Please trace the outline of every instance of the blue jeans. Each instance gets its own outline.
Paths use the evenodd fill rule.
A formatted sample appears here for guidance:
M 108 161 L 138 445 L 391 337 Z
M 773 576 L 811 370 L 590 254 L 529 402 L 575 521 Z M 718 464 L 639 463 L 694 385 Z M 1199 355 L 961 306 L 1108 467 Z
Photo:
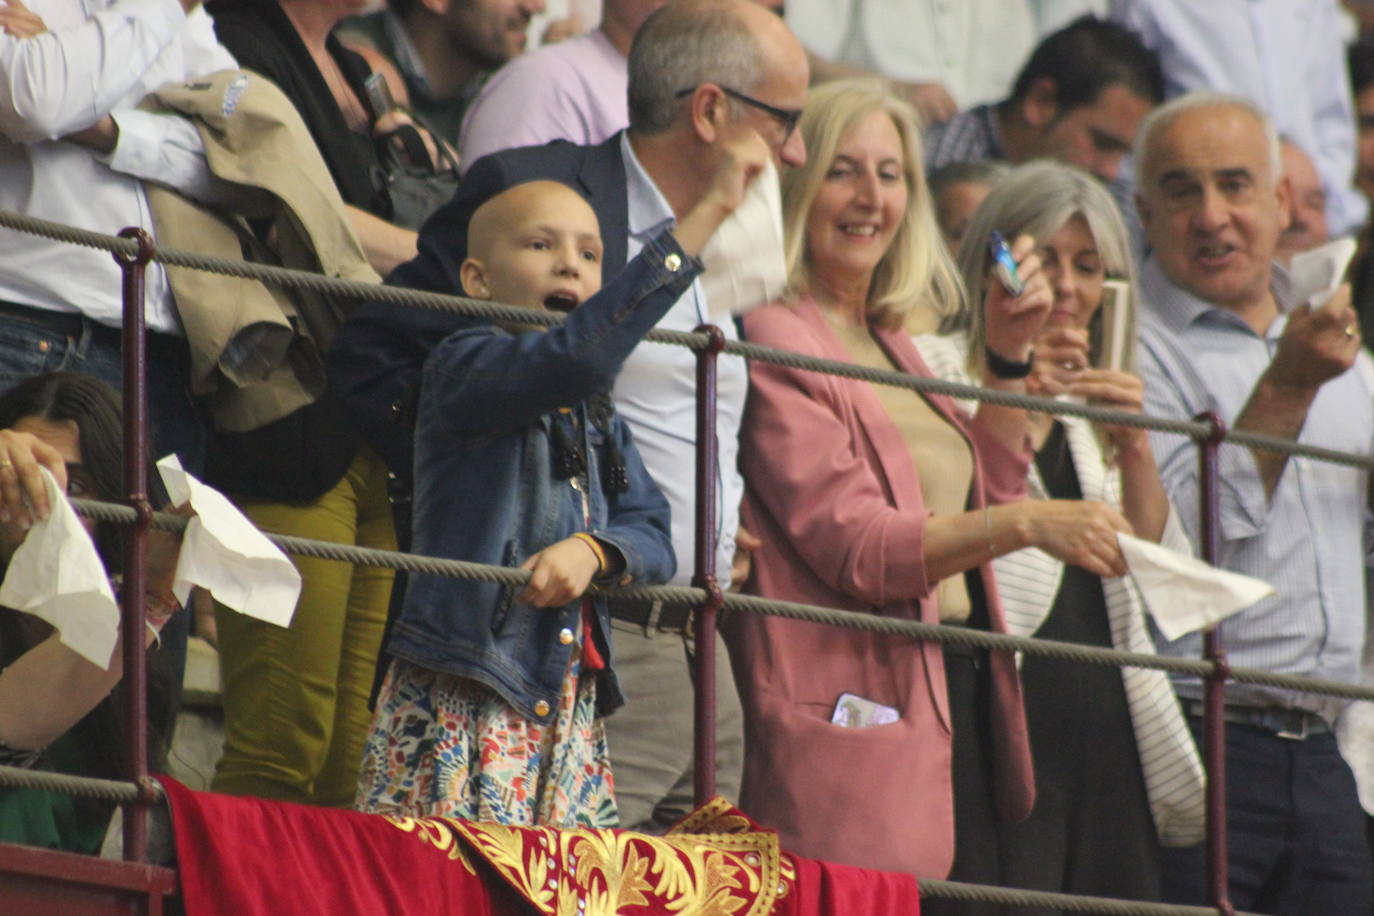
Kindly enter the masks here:
M 1367 916 L 1371 911 L 1371 860 L 1352 771 L 1340 755 L 1334 734 L 1313 735 L 1301 741 L 1282 738 L 1272 732 L 1240 724 L 1226 724 L 1227 826 L 1229 845 L 1229 890 L 1232 903 L 1240 910 L 1297 916 Z M 1166 902 L 1204 905 L 1206 896 L 1204 845 L 1181 849 L 1163 849 L 1161 854 Z M 1201 719 L 1189 718 L 1196 738 L 1201 744 Z
M 57 371 L 70 371 L 95 376 L 122 390 L 121 331 L 74 315 L 71 320 L 80 330 L 69 334 L 6 314 L 0 316 L 0 393 L 31 376 Z M 151 332 L 147 336 L 148 407 L 152 437 L 149 448 L 154 459 L 175 451 L 188 471 L 198 474 L 204 464 L 205 434 L 190 389 L 190 359 L 185 340 L 169 335 Z

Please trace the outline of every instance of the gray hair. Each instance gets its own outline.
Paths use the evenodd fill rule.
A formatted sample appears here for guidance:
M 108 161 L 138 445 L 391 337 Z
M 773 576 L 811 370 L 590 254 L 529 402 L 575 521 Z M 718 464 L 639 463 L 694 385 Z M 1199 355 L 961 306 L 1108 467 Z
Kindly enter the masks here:
M 1100 180 L 1077 168 L 1052 160 L 1039 160 L 1017 167 L 991 191 L 972 218 L 957 256 L 959 270 L 973 304 L 957 315 L 948 316 L 940 328 L 941 333 L 968 330 L 970 361 L 980 359 L 986 339 L 981 303 L 990 265 L 988 238 L 995 229 L 1009 241 L 1024 234 L 1043 242 L 1076 216 L 1081 216 L 1089 228 L 1107 277 L 1125 280 L 1134 292 L 1137 287 L 1129 237 L 1117 204 Z M 1128 328 L 1129 339 L 1134 339 L 1134 327 Z M 1101 354 L 1090 354 L 1095 364 Z
M 762 79 L 761 52 L 748 24 L 730 0 L 673 0 L 650 15 L 636 33 L 628 57 L 628 104 L 630 129 L 641 134 L 661 133 L 670 126 L 685 100 L 677 98 L 678 92 L 709 82 L 749 94 Z
M 1138 131 L 1133 151 L 1134 171 L 1134 184 L 1137 192 L 1143 192 L 1151 142 L 1156 134 L 1166 129 L 1181 115 L 1200 108 L 1221 107 L 1238 108 L 1252 115 L 1260 124 L 1265 136 L 1269 154 L 1269 163 L 1273 179 L 1277 181 L 1283 172 L 1281 161 L 1280 139 L 1274 123 L 1260 106 L 1250 99 L 1238 95 L 1209 91 L 1195 91 L 1177 97 L 1156 109 L 1144 119 Z

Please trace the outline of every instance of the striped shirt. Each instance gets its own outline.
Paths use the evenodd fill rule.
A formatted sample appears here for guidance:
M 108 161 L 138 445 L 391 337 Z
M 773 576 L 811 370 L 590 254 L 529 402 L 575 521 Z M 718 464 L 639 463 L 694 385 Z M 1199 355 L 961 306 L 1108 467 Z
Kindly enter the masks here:
M 948 121 L 932 125 L 924 131 L 922 138 L 926 169 L 929 174 L 950 163 L 1005 159 L 994 105 L 984 104 L 960 112 Z
M 1224 443 L 1219 453 L 1219 566 L 1271 582 L 1277 593 L 1242 611 L 1220 626 L 1232 665 L 1359 684 L 1366 609 L 1367 479 L 1359 470 L 1299 457 L 1290 458 L 1271 499 L 1267 498 L 1250 449 Z M 1274 266 L 1272 288 L 1282 314 L 1260 335 L 1232 312 L 1211 305 L 1172 284 L 1152 257 L 1142 271 L 1141 364 L 1147 413 L 1183 419 L 1214 410 L 1228 426 L 1233 425 L 1274 355 L 1293 301 L 1285 272 Z M 1374 365 L 1362 351 L 1354 368 L 1321 386 L 1299 435 L 1300 442 L 1363 454 L 1374 453 Z M 1197 446 L 1182 436 L 1155 432 L 1150 435 L 1164 483 L 1191 538 L 1199 544 L 1199 479 Z M 1246 705 L 1303 708 L 1334 720 L 1346 702 L 1263 686 L 1228 685 L 1228 700 Z M 1200 657 L 1201 635 L 1193 634 L 1172 642 L 1159 641 L 1162 655 Z M 1178 678 L 1175 685 L 1182 697 L 1201 697 L 1198 678 Z

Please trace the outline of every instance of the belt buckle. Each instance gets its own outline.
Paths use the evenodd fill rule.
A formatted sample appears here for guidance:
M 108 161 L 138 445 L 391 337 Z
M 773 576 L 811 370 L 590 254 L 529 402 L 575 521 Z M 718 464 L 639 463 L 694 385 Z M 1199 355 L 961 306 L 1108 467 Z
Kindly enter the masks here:
M 662 610 L 663 604 L 662 599 L 649 599 L 649 609 L 642 626 L 644 637 L 651 637 L 657 629 Z
M 1286 727 L 1279 729 L 1275 732 L 1277 737 L 1286 740 L 1303 741 L 1313 733 L 1309 729 L 1315 715 L 1294 709 L 1285 711 L 1284 716 L 1289 720 Z M 1295 719 L 1298 727 L 1292 728 Z

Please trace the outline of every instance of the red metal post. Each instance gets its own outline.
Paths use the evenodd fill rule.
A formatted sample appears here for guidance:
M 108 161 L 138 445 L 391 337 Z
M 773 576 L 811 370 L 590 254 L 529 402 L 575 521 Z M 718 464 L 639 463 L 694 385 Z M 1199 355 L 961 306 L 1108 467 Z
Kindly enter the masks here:
M 1229 894 L 1225 751 L 1224 688 L 1230 674 L 1226 653 L 1217 625 L 1204 633 L 1204 658 L 1214 664 L 1214 672 L 1205 679 L 1203 759 L 1207 773 L 1206 795 L 1207 817 L 1206 855 L 1209 904 L 1224 914 L 1235 913 Z M 1194 419 L 1210 424 L 1212 431 L 1208 438 L 1199 442 L 1200 482 L 1200 546 L 1202 558 L 1210 564 L 1217 565 L 1219 550 L 1219 494 L 1218 451 L 1226 432 L 1225 424 L 1216 413 L 1207 412 Z
M 717 361 L 726 341 L 724 333 L 715 325 L 701 325 L 695 332 L 708 335 L 709 345 L 697 353 L 696 473 L 695 564 L 692 585 L 707 590 L 707 601 L 695 609 L 694 797 L 698 806 L 715 796 L 716 733 L 715 656 L 716 620 L 723 598 L 716 576 L 718 452 L 716 430 L 717 398 Z
M 148 775 L 146 702 L 145 627 L 145 570 L 148 528 L 152 517 L 146 474 L 148 452 L 144 294 L 144 272 L 155 251 L 151 236 L 140 228 L 130 227 L 119 232 L 120 237 L 137 239 L 139 252 L 131 259 L 115 253 L 114 257 L 122 270 L 123 313 L 122 346 L 124 448 L 123 453 L 125 498 L 137 513 L 137 522 L 130 528 L 125 542 L 122 597 L 123 674 L 128 750 L 128 778 L 142 788 L 142 798 L 124 808 L 124 856 L 127 861 L 142 862 L 147 858 L 148 807 L 154 800 Z

